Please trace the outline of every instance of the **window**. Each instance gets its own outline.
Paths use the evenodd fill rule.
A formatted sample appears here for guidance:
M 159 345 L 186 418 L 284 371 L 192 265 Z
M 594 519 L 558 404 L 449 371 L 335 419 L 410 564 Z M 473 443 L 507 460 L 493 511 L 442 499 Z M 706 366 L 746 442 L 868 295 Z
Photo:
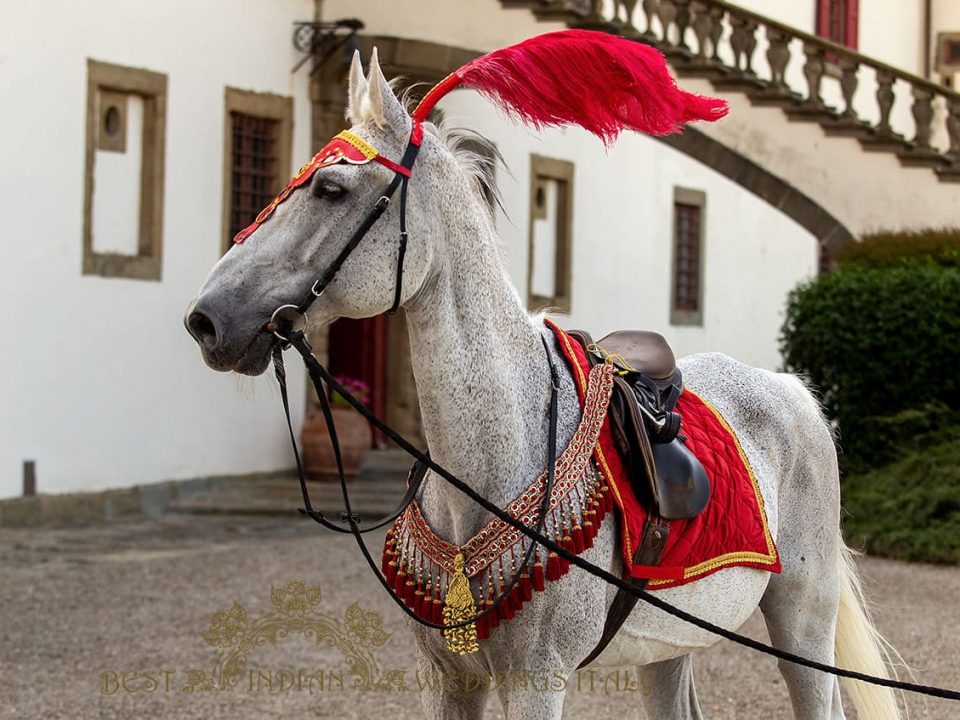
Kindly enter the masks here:
M 673 258 L 671 316 L 671 325 L 703 325 L 703 236 L 705 197 L 704 192 L 675 187 L 674 195 Z
M 546 308 L 561 312 L 570 312 L 573 184 L 573 164 L 566 161 L 531 155 L 530 225 L 529 234 L 528 293 L 530 307 L 535 309 Z
M 291 175 L 292 98 L 226 88 L 225 97 L 223 239 L 222 251 L 226 252 L 232 245 L 233 236 L 252 222 L 260 211 L 269 204 L 287 183 Z
M 151 280 L 161 278 L 165 115 L 167 80 L 164 74 L 87 60 L 88 81 L 83 234 L 83 274 Z
M 858 8 L 859 0 L 817 0 L 816 31 L 817 35 L 838 44 L 843 45 L 855 50 L 858 46 Z

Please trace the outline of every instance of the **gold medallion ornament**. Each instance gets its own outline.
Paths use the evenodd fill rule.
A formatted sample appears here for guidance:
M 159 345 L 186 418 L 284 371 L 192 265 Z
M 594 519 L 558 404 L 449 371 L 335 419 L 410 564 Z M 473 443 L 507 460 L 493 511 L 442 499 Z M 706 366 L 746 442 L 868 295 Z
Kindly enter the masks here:
M 443 612 L 444 624 L 455 624 L 467 621 L 476 617 L 476 608 L 469 581 L 464 572 L 465 563 L 463 553 L 457 553 L 454 560 L 454 573 L 450 581 L 444 603 Z M 444 630 L 444 637 L 448 651 L 462 655 L 478 652 L 479 648 L 475 622 L 461 627 Z

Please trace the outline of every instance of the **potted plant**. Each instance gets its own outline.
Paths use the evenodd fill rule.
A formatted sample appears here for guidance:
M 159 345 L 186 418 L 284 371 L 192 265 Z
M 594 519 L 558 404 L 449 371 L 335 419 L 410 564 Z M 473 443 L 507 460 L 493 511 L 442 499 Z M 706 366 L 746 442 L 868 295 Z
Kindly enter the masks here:
M 334 391 L 330 397 L 331 409 L 341 450 L 344 472 L 347 477 L 353 477 L 357 475 L 372 441 L 370 426 L 366 420 L 352 408 L 340 394 Z M 336 460 L 321 409 L 315 402 L 306 415 L 301 434 L 302 458 L 306 474 L 313 479 L 329 479 L 337 477 Z M 337 376 L 336 380 L 364 405 L 369 401 L 370 387 L 363 381 L 346 376 Z

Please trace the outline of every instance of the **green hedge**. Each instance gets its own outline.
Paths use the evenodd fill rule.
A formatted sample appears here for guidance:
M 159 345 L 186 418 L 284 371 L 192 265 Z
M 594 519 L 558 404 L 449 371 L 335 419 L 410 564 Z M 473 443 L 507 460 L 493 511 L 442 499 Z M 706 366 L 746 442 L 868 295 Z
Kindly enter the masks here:
M 781 336 L 781 350 L 787 370 L 805 375 L 819 390 L 827 413 L 840 427 L 841 463 L 845 470 L 876 467 L 896 458 L 896 449 L 917 432 L 937 432 L 960 404 L 960 268 L 929 262 L 879 268 L 848 260 L 837 270 L 800 286 L 791 293 Z
M 960 563 L 960 425 L 940 436 L 940 441 L 903 453 L 899 460 L 882 468 L 846 477 L 842 489 L 844 512 L 843 530 L 848 543 L 872 553 L 907 560 L 944 563 Z
M 841 265 L 874 268 L 887 268 L 921 264 L 945 267 L 960 267 L 960 229 L 949 228 L 947 229 L 923 229 L 911 232 L 878 232 L 864 236 L 861 241 L 850 245 L 839 255 L 837 262 Z

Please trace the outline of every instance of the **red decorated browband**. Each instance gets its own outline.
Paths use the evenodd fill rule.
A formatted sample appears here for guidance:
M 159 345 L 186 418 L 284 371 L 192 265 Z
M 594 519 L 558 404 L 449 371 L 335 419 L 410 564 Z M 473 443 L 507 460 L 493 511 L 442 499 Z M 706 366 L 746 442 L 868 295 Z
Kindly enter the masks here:
M 237 233 L 233 241 L 237 244 L 243 243 L 256 229 L 270 218 L 277 206 L 286 200 L 293 191 L 306 184 L 318 169 L 342 162 L 357 165 L 365 164 L 371 161 L 378 162 L 393 171 L 409 177 L 409 170 L 381 155 L 378 150 L 361 138 L 348 131 L 343 131 L 336 136 L 296 173 L 284 189 L 276 196 L 272 202 L 259 213 L 253 223 Z

